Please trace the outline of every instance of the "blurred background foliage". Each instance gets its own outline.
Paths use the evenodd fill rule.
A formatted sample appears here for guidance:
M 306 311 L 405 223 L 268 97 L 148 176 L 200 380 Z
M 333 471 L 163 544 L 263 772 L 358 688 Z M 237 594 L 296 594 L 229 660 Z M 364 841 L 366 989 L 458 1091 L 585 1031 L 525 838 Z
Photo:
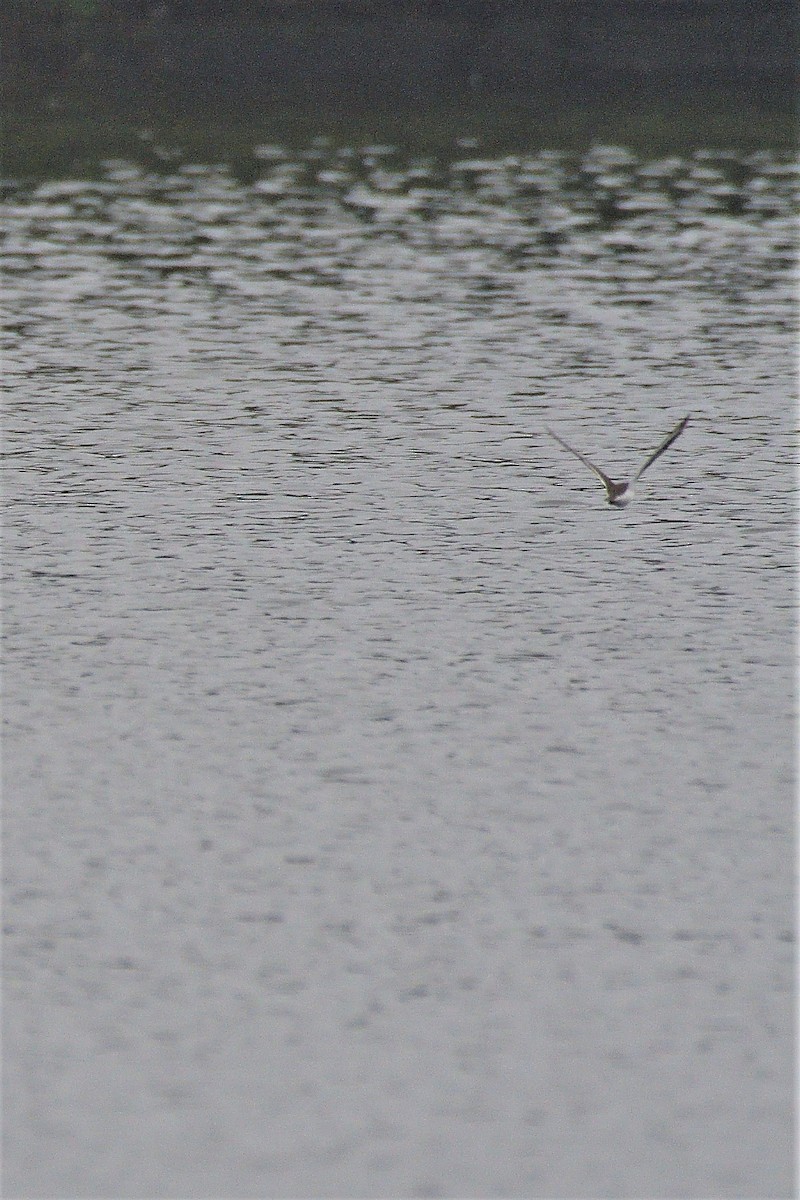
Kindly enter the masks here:
M 685 141 L 768 144 L 781 149 L 795 144 L 796 18 L 792 0 L 586 0 L 124 0 L 3 0 L 0 10 L 3 62 L 4 157 L 7 164 L 68 144 L 90 143 L 145 127 L 165 128 L 188 141 L 257 128 L 260 136 L 320 134 L 357 129 L 371 136 L 430 142 L 466 133 L 489 137 L 496 143 L 582 144 L 607 137 L 665 148 Z

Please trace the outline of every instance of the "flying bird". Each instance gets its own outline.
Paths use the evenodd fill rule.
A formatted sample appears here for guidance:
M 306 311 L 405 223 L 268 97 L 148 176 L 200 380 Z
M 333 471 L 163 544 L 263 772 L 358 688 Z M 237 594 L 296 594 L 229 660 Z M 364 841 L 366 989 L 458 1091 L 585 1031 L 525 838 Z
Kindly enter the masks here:
M 577 451 L 551 430 L 546 430 L 561 446 L 575 456 L 595 473 L 600 479 L 605 487 L 607 500 L 610 505 L 620 508 L 626 506 L 633 498 L 635 484 L 643 473 L 664 453 L 681 434 L 690 420 L 690 415 L 687 415 L 676 425 L 644 463 L 635 476 L 628 480 L 620 483 L 615 482 L 584 455 Z

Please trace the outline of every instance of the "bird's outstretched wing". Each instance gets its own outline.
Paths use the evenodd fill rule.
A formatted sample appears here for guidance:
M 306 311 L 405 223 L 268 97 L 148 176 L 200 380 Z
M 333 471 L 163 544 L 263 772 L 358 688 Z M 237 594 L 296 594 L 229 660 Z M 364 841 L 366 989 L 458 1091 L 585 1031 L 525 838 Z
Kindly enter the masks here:
M 666 451 L 684 430 L 690 419 L 690 415 L 688 415 L 679 422 L 644 463 L 635 476 L 634 480 L 638 479 L 650 465 L 652 465 L 658 457 Z
M 569 445 L 560 437 L 548 428 L 546 432 L 564 448 L 576 457 L 597 475 L 601 480 L 606 488 L 609 492 L 616 486 L 613 482 L 606 474 L 587 458 L 582 454 Z M 665 444 L 662 448 L 667 448 Z

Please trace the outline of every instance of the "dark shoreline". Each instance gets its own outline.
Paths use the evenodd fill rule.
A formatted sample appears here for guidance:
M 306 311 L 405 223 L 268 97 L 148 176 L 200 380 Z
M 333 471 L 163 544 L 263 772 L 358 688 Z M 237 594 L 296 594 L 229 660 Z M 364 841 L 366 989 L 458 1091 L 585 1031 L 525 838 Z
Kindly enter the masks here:
M 187 6 L 75 1 L 59 4 L 6 0 L 0 18 L 4 52 L 4 91 L 7 101 L 52 94 L 76 95 L 87 88 L 111 108 L 163 103 L 179 111 L 184 105 L 275 104 L 414 104 L 503 99 L 519 103 L 541 94 L 576 91 L 585 100 L 639 94 L 652 99 L 688 98 L 711 91 L 728 91 L 742 103 L 772 108 L 792 105 L 796 86 L 797 27 L 794 6 L 786 0 L 643 0 L 519 0 L 485 6 L 480 20 L 477 5 L 438 5 L 419 12 L 403 2 L 361 5 L 326 3 L 197 5 L 194 17 Z
M 715 93 L 751 109 L 792 110 L 796 96 L 798 27 L 793 3 L 779 0 L 653 0 L 498 0 L 495 4 L 421 5 L 297 1 L 293 4 L 231 2 L 227 5 L 134 4 L 133 0 L 8 0 L 0 9 L 0 35 L 4 49 L 2 100 L 12 108 L 82 96 L 111 110 L 152 109 L 180 113 L 197 107 L 229 113 L 243 106 L 366 107 L 376 104 L 412 109 L 426 103 L 529 103 L 550 95 L 587 103 L 626 100 L 690 102 Z
M 597 141 L 624 143 L 642 153 L 669 153 L 705 146 L 745 150 L 764 146 L 782 153 L 796 147 L 794 11 L 785 0 L 768 0 L 758 8 L 738 0 L 608 0 L 603 5 L 576 0 L 547 4 L 534 0 L 465 6 L 362 3 L 232 3 L 225 12 L 260 13 L 260 20 L 218 20 L 219 6 L 96 1 L 80 17 L 77 4 L 8 0 L 0 15 L 3 43 L 4 173 L 38 176 L 95 169 L 102 157 L 141 155 L 141 130 L 152 130 L 157 141 L 203 160 L 246 160 L 257 142 L 273 140 L 299 146 L 322 134 L 341 144 L 386 140 L 412 151 L 446 153 L 460 137 L 473 137 L 502 152 L 547 147 L 580 150 Z
M 521 153 L 545 149 L 582 153 L 595 143 L 623 145 L 644 157 L 673 154 L 686 155 L 703 148 L 742 154 L 764 148 L 780 155 L 794 152 L 794 120 L 784 114 L 706 104 L 702 108 L 594 109 L 555 104 L 548 112 L 526 108 L 476 111 L 458 107 L 427 107 L 413 114 L 373 110 L 358 112 L 276 109 L 240 118 L 198 112 L 193 118 L 160 116 L 141 119 L 71 107 L 58 111 L 18 112 L 6 115 L 0 171 L 4 177 L 37 179 L 98 176 L 106 159 L 122 158 L 156 171 L 167 171 L 175 162 L 226 163 L 242 181 L 257 178 L 264 170 L 254 150 L 265 142 L 302 150 L 322 138 L 337 146 L 360 146 L 387 142 L 405 156 L 434 155 L 446 160 L 463 155 L 465 138 L 482 154 Z

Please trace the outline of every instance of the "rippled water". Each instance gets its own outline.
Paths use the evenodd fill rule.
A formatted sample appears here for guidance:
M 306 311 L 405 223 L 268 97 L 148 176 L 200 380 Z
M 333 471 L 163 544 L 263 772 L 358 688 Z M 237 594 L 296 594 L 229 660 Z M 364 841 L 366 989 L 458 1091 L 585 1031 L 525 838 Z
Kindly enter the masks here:
M 791 1194 L 794 405 L 793 166 L 766 154 L 643 161 L 618 148 L 600 146 L 580 160 L 559 154 L 408 161 L 390 147 L 340 149 L 320 142 L 304 154 L 260 146 L 257 179 L 240 182 L 223 166 L 107 164 L 103 179 L 5 185 L 6 573 L 6 1191 L 15 1196 L 726 1196 Z M 544 433 L 548 424 L 616 477 L 631 472 L 685 412 L 689 429 L 643 478 L 631 508 L 610 510 L 594 477 Z

